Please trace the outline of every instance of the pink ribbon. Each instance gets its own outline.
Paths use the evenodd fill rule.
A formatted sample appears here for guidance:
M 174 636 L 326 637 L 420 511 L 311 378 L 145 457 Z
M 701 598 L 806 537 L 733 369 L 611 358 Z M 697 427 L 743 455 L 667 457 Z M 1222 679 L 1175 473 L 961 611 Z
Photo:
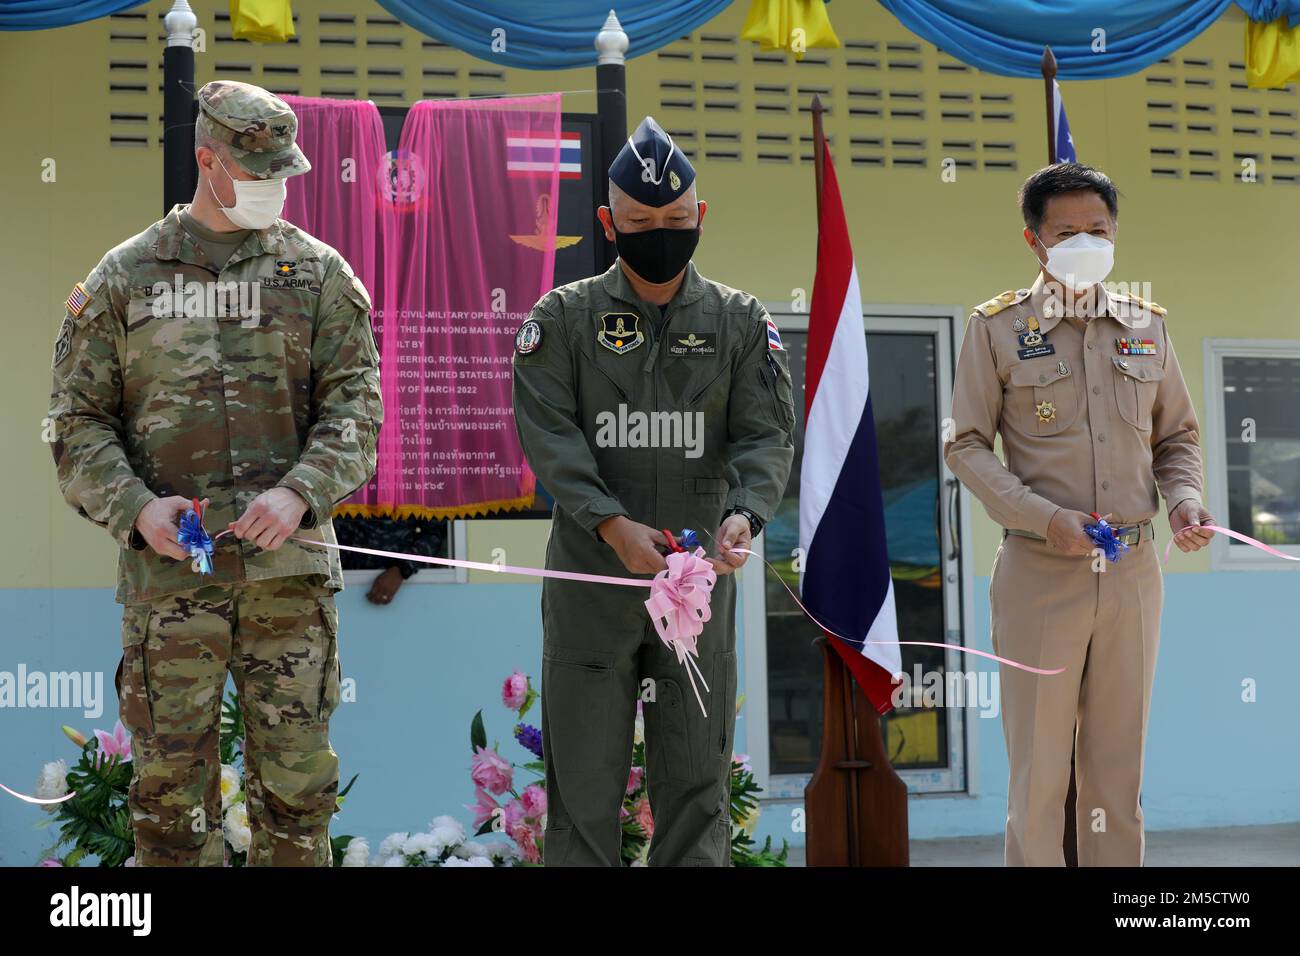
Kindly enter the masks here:
M 702 713 L 707 718 L 707 711 L 695 682 L 697 674 L 706 692 L 709 688 L 698 666 L 698 638 L 711 616 L 710 598 L 717 576 L 701 547 L 692 552 L 677 552 L 666 555 L 667 570 L 657 574 L 651 583 L 651 597 L 644 602 L 661 640 L 675 652 L 678 662 L 684 666 Z
M 1040 675 L 1051 676 L 1065 672 L 1065 668 L 1047 669 L 1038 668 L 975 649 L 951 643 L 916 641 L 890 641 L 868 640 L 860 643 L 880 645 L 900 645 L 951 648 L 965 653 L 980 656 L 1028 672 Z M 733 547 L 730 551 L 757 556 L 770 569 L 806 616 L 824 631 L 852 645 L 859 643 L 845 638 L 819 621 L 803 603 L 772 564 L 751 550 Z
M 1211 524 L 1204 525 L 1190 525 L 1175 533 L 1167 543 L 1163 560 L 1164 565 L 1168 563 L 1172 547 L 1176 538 L 1196 530 L 1207 530 L 1225 535 L 1243 542 L 1276 557 L 1292 561 L 1300 561 L 1300 557 L 1284 553 L 1254 538 L 1227 528 Z

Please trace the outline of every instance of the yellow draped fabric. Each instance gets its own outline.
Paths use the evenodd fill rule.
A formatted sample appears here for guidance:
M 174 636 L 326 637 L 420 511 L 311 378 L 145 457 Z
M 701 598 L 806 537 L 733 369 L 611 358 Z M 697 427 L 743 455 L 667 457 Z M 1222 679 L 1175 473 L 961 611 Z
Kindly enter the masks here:
M 804 50 L 814 47 L 839 48 L 841 44 L 832 27 L 823 0 L 753 0 L 741 34 L 741 38 L 759 42 L 762 50 L 787 49 L 794 53 L 797 60 L 802 60 Z
M 1248 86 L 1252 88 L 1279 88 L 1300 77 L 1300 26 L 1293 28 L 1287 27 L 1285 16 L 1269 22 L 1246 21 L 1245 57 Z
M 283 43 L 295 35 L 290 0 L 230 0 L 230 9 L 233 38 L 266 43 Z

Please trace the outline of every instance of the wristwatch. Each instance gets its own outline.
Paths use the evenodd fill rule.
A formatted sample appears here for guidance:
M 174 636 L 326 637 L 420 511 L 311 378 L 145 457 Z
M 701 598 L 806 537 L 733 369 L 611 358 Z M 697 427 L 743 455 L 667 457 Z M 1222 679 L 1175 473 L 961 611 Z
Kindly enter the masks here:
M 751 534 L 751 539 L 756 539 L 763 527 L 764 523 L 762 519 L 750 510 L 740 507 L 733 507 L 724 514 L 723 520 L 732 515 L 738 514 L 744 516 L 749 522 Z

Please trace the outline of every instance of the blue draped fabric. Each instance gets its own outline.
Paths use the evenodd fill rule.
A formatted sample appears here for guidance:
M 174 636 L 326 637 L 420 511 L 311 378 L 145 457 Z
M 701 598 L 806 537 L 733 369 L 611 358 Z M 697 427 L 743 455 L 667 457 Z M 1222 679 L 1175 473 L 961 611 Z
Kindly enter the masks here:
M 1058 64 L 1058 77 L 1068 80 L 1122 76 L 1138 72 L 1190 42 L 1218 18 L 1234 0 L 878 0 L 911 31 L 965 63 L 990 73 L 1039 78 L 1043 45 L 1050 45 Z M 1105 29 L 1105 52 L 1093 52 L 1093 30 Z M 1293 0 L 1272 0 L 1273 4 L 1288 5 Z M 1255 5 L 1263 6 L 1267 0 L 1254 0 Z
M 1288 19 L 1288 27 L 1295 27 L 1300 24 L 1300 0 L 1235 0 L 1236 4 L 1243 9 L 1251 21 L 1264 22 L 1270 22 L 1284 16 Z
M 0 7 L 0 31 L 40 30 L 72 25 L 117 13 L 129 8 L 142 5 L 148 0 L 6 0 Z
M 535 69 L 558 69 L 595 66 L 597 54 L 593 44 L 612 6 L 630 39 L 629 58 L 649 53 L 695 30 L 729 6 L 732 0 L 538 0 L 377 0 L 383 8 L 409 26 L 483 60 L 507 66 Z M 505 49 L 495 53 L 492 48 L 495 35 L 503 37 Z

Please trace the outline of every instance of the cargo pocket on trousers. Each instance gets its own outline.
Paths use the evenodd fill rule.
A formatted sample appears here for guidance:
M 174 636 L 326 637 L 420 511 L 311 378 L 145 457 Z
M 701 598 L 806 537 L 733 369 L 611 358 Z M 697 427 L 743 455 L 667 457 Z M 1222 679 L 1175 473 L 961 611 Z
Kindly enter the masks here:
M 551 645 L 543 647 L 543 712 L 551 751 L 543 758 L 563 772 L 579 773 L 597 770 L 610 770 L 622 765 L 626 755 L 612 752 L 608 726 L 610 721 L 603 717 L 609 709 L 624 702 L 613 699 L 613 655 L 608 652 Z M 627 699 L 625 706 L 631 707 L 633 702 Z
M 322 667 L 322 683 L 317 711 L 319 720 L 324 721 L 328 719 L 340 702 L 341 685 L 341 665 L 339 657 L 337 640 L 338 616 L 334 599 L 332 593 L 317 598 L 319 608 L 325 635 L 325 650 Z
M 675 680 L 663 678 L 656 681 L 654 701 L 645 705 L 645 733 L 647 740 L 647 771 L 653 785 L 657 770 L 661 766 L 668 780 L 688 785 L 693 781 L 692 764 L 693 764 L 687 716 L 684 709 L 687 703 L 681 687 Z M 690 706 L 697 706 L 692 696 Z
M 122 655 L 115 677 L 115 684 L 119 702 L 119 713 L 123 726 L 133 735 L 150 735 L 154 733 L 148 675 L 146 642 L 153 607 L 148 603 L 124 606 L 122 630 Z

